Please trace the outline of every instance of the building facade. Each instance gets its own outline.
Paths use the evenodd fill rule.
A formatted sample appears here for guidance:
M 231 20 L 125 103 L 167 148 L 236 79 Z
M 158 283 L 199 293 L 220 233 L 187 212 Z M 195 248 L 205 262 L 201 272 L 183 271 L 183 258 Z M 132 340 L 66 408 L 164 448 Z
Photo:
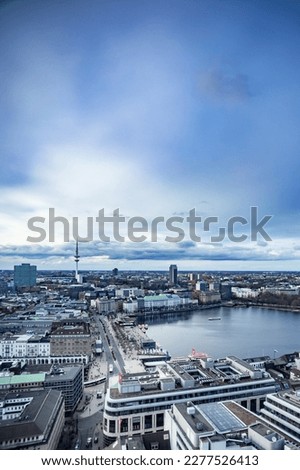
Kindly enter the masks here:
M 261 410 L 261 414 L 265 421 L 274 427 L 280 432 L 289 437 L 298 444 L 300 444 L 300 390 L 298 391 L 281 392 L 274 395 L 267 395 L 263 408 Z
M 199 450 L 203 451 L 220 450 L 284 450 L 284 438 L 265 425 L 260 421 L 258 416 L 233 401 L 225 401 L 196 405 L 192 402 L 185 404 L 179 404 L 173 405 L 171 409 L 166 412 L 166 427 L 170 433 L 171 449 L 176 450 Z
M 14 285 L 16 288 L 21 287 L 32 287 L 36 285 L 37 267 L 28 263 L 21 263 L 23 264 L 14 266 Z
M 175 285 L 177 284 L 177 280 L 178 274 L 177 265 L 173 264 L 169 266 L 169 283 L 173 285 Z
M 21 335 L 17 335 L 5 334 L 0 341 L 0 355 L 2 359 L 21 358 L 44 357 L 50 356 L 50 339 L 43 335 L 25 334 Z
M 210 358 L 205 358 L 198 360 L 180 360 L 168 362 L 156 367 L 156 371 L 151 373 L 128 374 L 115 379 L 115 384 L 111 379 L 105 402 L 103 430 L 107 444 L 121 437 L 160 431 L 164 429 L 165 412 L 175 403 L 185 403 L 191 400 L 196 404 L 228 400 L 236 400 L 244 407 L 254 412 L 258 411 L 261 407 L 266 395 L 277 391 L 277 385 L 274 379 L 262 371 L 256 370 L 244 361 L 232 356 L 220 361 L 214 361 Z
M 75 320 L 69 319 L 58 322 L 53 322 L 50 334 L 50 342 L 51 356 L 73 356 L 80 355 L 84 356 L 86 355 L 90 356 L 92 348 L 91 347 L 92 340 L 91 336 L 89 323 L 81 320 Z
M 24 373 L 12 375 L 5 375 L 0 378 L 0 392 L 8 391 L 18 393 L 25 391 L 31 391 L 53 389 L 60 391 L 64 398 L 64 408 L 66 413 L 70 413 L 74 412 L 83 395 L 84 381 L 84 375 L 83 366 L 78 364 L 73 366 L 63 367 L 53 366 L 49 366 L 49 373 L 44 372 L 38 373 Z
M 113 298 L 98 298 L 95 303 L 97 311 L 99 314 L 106 315 L 111 313 L 115 313 L 117 310 L 117 303 L 115 299 Z
M 61 392 L 64 398 L 65 404 L 65 412 L 68 414 L 74 412 L 79 403 L 83 396 L 84 380 L 84 373 L 83 366 L 78 365 L 76 366 L 67 367 L 59 368 L 53 368 L 52 373 L 46 376 L 45 385 L 44 383 L 45 389 L 53 389 L 57 390 Z

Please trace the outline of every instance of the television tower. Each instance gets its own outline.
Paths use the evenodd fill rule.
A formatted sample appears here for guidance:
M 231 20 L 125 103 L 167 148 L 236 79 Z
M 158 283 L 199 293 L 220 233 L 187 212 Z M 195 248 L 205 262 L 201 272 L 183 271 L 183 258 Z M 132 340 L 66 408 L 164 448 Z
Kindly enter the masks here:
M 78 247 L 78 240 L 76 240 L 76 247 L 74 259 L 75 261 L 75 267 L 76 265 L 75 272 L 75 278 L 78 283 L 79 278 L 78 271 L 78 264 L 80 257 Z

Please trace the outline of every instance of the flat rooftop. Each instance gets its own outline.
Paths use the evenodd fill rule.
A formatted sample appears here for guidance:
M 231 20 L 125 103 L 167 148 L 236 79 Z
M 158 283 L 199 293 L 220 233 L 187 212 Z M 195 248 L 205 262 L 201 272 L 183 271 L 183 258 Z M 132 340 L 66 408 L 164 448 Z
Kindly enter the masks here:
M 44 373 L 39 373 L 35 374 L 27 374 L 13 375 L 0 377 L 0 387 L 5 387 L 3 386 L 10 385 L 10 386 L 29 383 L 38 383 L 43 384 L 45 381 L 46 374 Z
M 196 433 L 200 432 L 203 433 L 214 433 L 214 428 L 200 411 L 198 407 L 193 405 L 189 406 L 185 403 L 179 403 L 175 405 L 176 407 L 192 430 Z M 194 412 L 191 414 L 189 414 L 188 409 L 193 407 Z
M 257 416 L 245 408 L 234 401 L 229 401 L 227 402 L 223 402 L 224 406 L 230 410 L 230 412 L 235 414 L 244 424 L 248 426 L 253 424 L 257 422 Z
M 293 392 L 292 391 L 279 393 L 278 396 L 280 398 L 288 403 L 298 407 L 300 408 L 300 390 Z
M 245 428 L 245 424 L 225 406 L 219 402 L 215 402 L 211 403 L 202 404 L 197 406 L 198 410 L 200 410 L 217 431 L 219 434 L 224 433 L 232 431 L 238 431 Z
M 212 361 L 207 368 L 202 360 L 181 359 L 180 361 L 176 360 L 161 363 L 156 365 L 155 371 L 146 371 L 123 374 L 121 378 L 121 385 L 127 386 L 127 390 L 123 386 L 123 391 L 119 391 L 119 386 L 117 381 L 111 383 L 109 390 L 111 398 L 123 398 L 141 395 L 162 393 L 161 385 L 169 382 L 174 384 L 174 388 L 164 389 L 167 392 L 185 390 L 206 388 L 210 386 L 223 386 L 227 384 L 240 384 L 252 382 L 262 381 L 275 384 L 275 380 L 268 376 L 259 375 L 255 378 L 251 378 L 250 374 L 252 370 L 252 366 L 241 360 L 233 356 L 232 359 Z M 140 385 L 140 390 L 130 390 L 130 384 L 134 383 Z
M 262 423 L 257 423 L 251 426 L 252 427 L 250 428 L 254 430 L 260 435 L 266 439 L 270 441 L 272 441 L 275 436 L 276 440 L 277 440 L 283 437 L 277 433 L 264 424 Z

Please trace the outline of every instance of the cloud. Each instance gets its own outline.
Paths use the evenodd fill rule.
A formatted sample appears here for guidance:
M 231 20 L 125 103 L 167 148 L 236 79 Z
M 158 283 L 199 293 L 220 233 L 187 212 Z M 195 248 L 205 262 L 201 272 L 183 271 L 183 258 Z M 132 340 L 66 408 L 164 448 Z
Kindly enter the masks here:
M 214 69 L 202 74 L 199 81 L 200 85 L 200 89 L 215 99 L 227 100 L 233 102 L 243 102 L 253 96 L 253 93 L 250 88 L 250 81 L 248 76 L 240 72 L 233 72 L 235 71 L 228 72 L 220 68 L 218 69 Z
M 300 259 L 299 246 L 288 243 L 284 240 L 272 242 L 266 245 L 254 243 L 238 243 L 210 244 L 185 241 L 177 243 L 155 242 L 148 241 L 137 243 L 126 241 L 122 243 L 113 241 L 109 242 L 104 242 L 100 240 L 79 243 L 80 263 L 85 264 L 92 259 L 101 259 L 125 261 L 146 261 L 180 260 L 235 261 L 275 261 Z M 0 247 L 0 258 L 10 257 L 37 260 L 53 260 L 58 259 L 65 260 L 72 267 L 75 253 L 75 241 L 62 244 L 49 243 L 45 244 L 11 245 L 4 245 Z

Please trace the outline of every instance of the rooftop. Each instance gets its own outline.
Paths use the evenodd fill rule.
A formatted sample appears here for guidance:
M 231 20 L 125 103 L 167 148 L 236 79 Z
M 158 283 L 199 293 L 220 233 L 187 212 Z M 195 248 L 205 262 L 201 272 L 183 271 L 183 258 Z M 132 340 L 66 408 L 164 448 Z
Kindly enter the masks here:
M 279 392 L 278 397 L 291 404 L 295 405 L 300 408 L 300 390 L 296 390 L 298 391 L 292 391 L 280 393 Z
M 214 432 L 214 428 L 212 425 L 200 411 L 198 407 L 191 404 L 189 406 L 185 403 L 179 403 L 174 405 L 182 415 L 189 426 L 195 433 L 202 432 L 200 433 L 210 434 Z
M 252 429 L 258 433 L 260 435 L 270 441 L 274 441 L 273 442 L 279 439 L 282 439 L 282 436 L 277 433 L 264 424 L 262 423 L 257 423 L 253 425 L 252 424 L 251 429 Z
M 26 407 L 18 418 L 5 420 L 0 423 L 0 443 L 4 441 L 8 441 L 11 439 L 16 440 L 44 434 L 50 418 L 57 402 L 61 396 L 61 392 L 52 389 L 48 390 L 32 391 L 26 394 L 22 393 L 22 397 L 26 395 L 31 397 L 31 401 Z M 6 398 L 12 398 L 18 396 L 10 393 Z
M 275 380 L 268 376 L 266 376 L 258 370 L 255 371 L 256 375 L 252 377 L 253 368 L 250 364 L 235 357 L 231 357 L 223 360 L 211 361 L 208 368 L 205 360 L 190 360 L 188 359 L 172 360 L 168 362 L 157 363 L 155 370 L 150 372 L 145 371 L 136 373 L 124 374 L 119 377 L 119 381 L 110 387 L 110 394 L 111 398 L 123 398 L 146 394 L 158 394 L 164 391 L 174 390 L 197 389 L 212 387 L 224 386 L 224 384 L 232 385 L 253 382 L 258 380 L 275 384 Z M 171 385 L 166 388 L 167 383 Z
M 28 374 L 12 375 L 0 377 L 0 386 L 21 384 L 30 383 L 36 383 L 40 382 L 42 384 L 45 380 L 46 374 L 44 373 L 38 373 L 36 374 Z
M 219 433 L 224 433 L 232 431 L 237 431 L 242 429 L 245 427 L 245 423 L 244 423 L 235 415 L 222 403 L 218 402 L 209 403 L 198 405 L 198 408 L 217 431 Z
M 235 416 L 247 426 L 256 423 L 257 419 L 257 416 L 245 408 L 234 401 L 229 401 L 227 402 L 223 402 L 224 406 L 230 410 L 230 412 L 235 414 Z

